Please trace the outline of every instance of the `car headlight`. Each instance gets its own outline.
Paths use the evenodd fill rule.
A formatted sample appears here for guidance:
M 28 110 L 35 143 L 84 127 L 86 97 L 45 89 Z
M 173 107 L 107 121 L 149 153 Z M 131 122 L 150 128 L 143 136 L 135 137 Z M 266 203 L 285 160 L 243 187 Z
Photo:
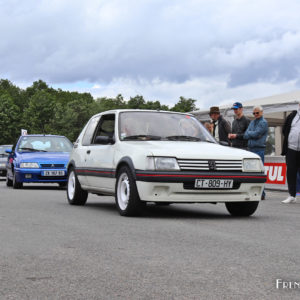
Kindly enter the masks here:
M 176 158 L 168 157 L 147 157 L 147 169 L 150 170 L 159 170 L 163 171 L 176 170 L 180 170 L 179 166 L 177 162 Z
M 263 165 L 261 159 L 244 159 L 243 162 L 243 171 L 246 172 L 262 172 L 264 170 Z
M 24 163 L 20 163 L 20 168 L 39 168 L 39 167 L 38 163 L 32 162 L 22 162 Z

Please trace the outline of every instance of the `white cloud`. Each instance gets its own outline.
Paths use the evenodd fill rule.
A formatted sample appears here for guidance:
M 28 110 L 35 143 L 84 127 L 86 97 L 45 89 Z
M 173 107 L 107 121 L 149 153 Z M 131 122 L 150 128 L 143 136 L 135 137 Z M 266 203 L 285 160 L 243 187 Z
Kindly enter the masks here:
M 129 96 L 142 95 L 147 99 L 156 99 L 174 104 L 182 96 L 198 99 L 202 103 L 208 101 L 221 102 L 236 92 L 256 98 L 263 92 L 259 87 L 264 85 L 265 91 L 273 91 L 286 92 L 288 88 L 297 89 L 300 65 L 300 24 L 299 20 L 300 2 L 296 0 L 250 0 L 185 0 L 131 0 L 127 1 L 117 0 L 69 0 L 41 1 L 31 0 L 25 1 L 15 0 L 13 1 L 0 1 L 0 34 L 2 42 L 0 46 L 0 78 L 8 78 L 17 84 L 42 79 L 50 85 L 75 86 L 77 82 L 86 83 L 86 88 L 105 96 L 114 96 L 119 93 Z
M 256 98 L 269 96 L 295 90 L 297 86 L 296 80 L 282 82 L 278 84 L 267 82 L 251 83 L 234 87 L 230 87 L 225 83 L 229 80 L 223 76 L 212 78 L 195 78 L 182 82 L 171 82 L 155 79 L 151 81 L 126 79 L 122 78 L 115 79 L 110 83 L 106 85 L 99 85 L 95 84 L 92 88 L 77 87 L 75 86 L 69 89 L 85 92 L 90 92 L 95 98 L 108 97 L 114 98 L 121 93 L 126 101 L 137 95 L 142 95 L 146 101 L 152 101 L 159 100 L 170 107 L 179 101 L 179 97 L 192 98 L 197 100 L 196 105 L 199 109 L 204 109 L 214 105 L 222 105 L 233 102 L 238 101 L 242 102 Z

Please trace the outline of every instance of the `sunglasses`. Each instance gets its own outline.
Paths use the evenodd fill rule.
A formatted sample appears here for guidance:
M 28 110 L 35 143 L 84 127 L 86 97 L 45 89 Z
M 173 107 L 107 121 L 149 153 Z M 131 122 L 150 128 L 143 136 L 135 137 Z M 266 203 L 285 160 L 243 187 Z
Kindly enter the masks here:
M 260 112 L 253 112 L 253 115 L 259 115 Z

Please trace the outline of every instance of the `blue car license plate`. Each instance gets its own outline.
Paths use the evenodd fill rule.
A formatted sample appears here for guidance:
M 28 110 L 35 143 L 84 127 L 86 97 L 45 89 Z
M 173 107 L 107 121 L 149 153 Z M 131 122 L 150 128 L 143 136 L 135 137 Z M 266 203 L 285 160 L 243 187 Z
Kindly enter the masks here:
M 58 171 L 53 170 L 49 171 L 43 171 L 42 175 L 45 176 L 63 176 L 65 175 L 65 171 L 60 171 L 62 170 Z

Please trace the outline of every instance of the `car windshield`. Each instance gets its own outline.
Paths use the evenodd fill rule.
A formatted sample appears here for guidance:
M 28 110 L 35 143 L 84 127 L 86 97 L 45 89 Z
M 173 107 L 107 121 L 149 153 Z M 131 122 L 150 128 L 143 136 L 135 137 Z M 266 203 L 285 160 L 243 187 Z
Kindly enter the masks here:
M 182 141 L 202 141 L 216 143 L 214 139 L 201 123 L 197 119 L 190 115 L 186 114 L 178 114 L 163 112 L 143 112 L 139 111 L 135 112 L 131 111 L 129 112 L 121 112 L 119 118 L 119 136 L 120 140 L 159 140 Z
M 73 146 L 71 142 L 65 137 L 51 136 L 23 136 L 20 141 L 18 145 L 17 151 L 22 152 L 35 152 L 33 151 L 40 152 L 71 152 Z

